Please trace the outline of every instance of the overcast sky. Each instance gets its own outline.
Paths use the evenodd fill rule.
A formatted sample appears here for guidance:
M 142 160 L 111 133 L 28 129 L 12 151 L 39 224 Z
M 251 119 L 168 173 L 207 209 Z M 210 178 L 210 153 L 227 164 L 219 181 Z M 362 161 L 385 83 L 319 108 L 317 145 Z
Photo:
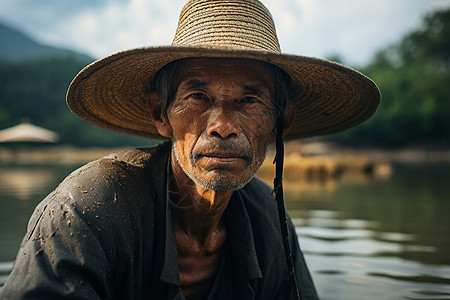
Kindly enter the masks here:
M 176 29 L 179 13 L 185 1 L 179 0 L 0 0 L 0 21 L 24 31 L 42 43 L 68 48 L 99 58 L 118 51 L 145 46 L 153 46 L 170 44 Z M 270 0 L 262 0 L 274 17 L 282 50 L 286 53 L 324 58 L 334 55 L 340 55 L 345 63 L 355 66 L 361 66 L 368 62 L 376 51 L 398 40 L 406 33 L 419 27 L 424 15 L 437 9 L 450 7 L 450 0 Z

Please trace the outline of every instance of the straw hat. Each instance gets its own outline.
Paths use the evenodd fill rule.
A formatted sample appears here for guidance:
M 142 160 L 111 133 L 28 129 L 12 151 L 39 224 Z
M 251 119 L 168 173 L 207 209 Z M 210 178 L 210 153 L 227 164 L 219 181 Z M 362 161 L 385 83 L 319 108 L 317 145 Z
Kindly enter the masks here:
M 329 61 L 309 57 L 281 54 L 274 24 L 269 11 L 257 0 L 191 0 L 186 4 L 181 13 L 177 30 L 171 46 L 141 48 L 120 52 L 99 60 L 85 67 L 74 79 L 67 92 L 67 102 L 71 110 L 80 117 L 90 123 L 111 131 L 151 138 L 161 138 L 152 122 L 147 102 L 149 83 L 156 72 L 170 62 L 188 57 L 238 58 L 255 59 L 276 65 L 290 75 L 295 91 L 296 116 L 292 126 L 285 139 L 291 139 L 333 133 L 350 128 L 366 120 L 375 112 L 380 100 L 380 94 L 378 88 L 369 78 L 354 70 Z

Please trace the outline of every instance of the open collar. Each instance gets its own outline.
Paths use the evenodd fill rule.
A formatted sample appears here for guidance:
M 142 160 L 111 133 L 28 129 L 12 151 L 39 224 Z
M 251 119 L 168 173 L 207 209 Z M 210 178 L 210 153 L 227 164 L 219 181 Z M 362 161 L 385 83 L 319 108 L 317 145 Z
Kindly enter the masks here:
M 248 214 L 244 201 L 242 193 L 240 191 L 236 191 L 233 195 L 227 208 L 224 214 L 224 219 L 227 227 L 228 237 L 227 241 L 234 270 L 240 270 L 235 274 L 243 281 L 247 282 L 255 279 L 262 278 L 262 276 L 255 247 L 251 221 Z
M 239 191 L 234 192 L 223 217 L 227 228 L 227 247 L 233 270 L 233 285 L 240 289 L 249 287 L 249 282 L 262 277 L 262 273 L 259 265 L 250 218 L 245 205 L 242 193 Z M 169 184 L 168 177 L 171 173 L 171 160 L 170 153 L 166 170 L 165 195 L 165 241 L 164 262 L 160 278 L 162 282 L 168 283 L 180 287 L 180 282 L 178 267 L 178 258 L 175 234 L 172 221 L 171 206 L 169 196 Z

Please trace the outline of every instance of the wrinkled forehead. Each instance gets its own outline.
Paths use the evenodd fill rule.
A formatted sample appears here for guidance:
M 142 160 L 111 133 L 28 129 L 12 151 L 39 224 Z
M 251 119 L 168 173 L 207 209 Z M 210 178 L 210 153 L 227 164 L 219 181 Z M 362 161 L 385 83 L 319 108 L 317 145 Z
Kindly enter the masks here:
M 199 79 L 208 80 L 212 82 L 216 81 L 231 80 L 234 82 L 245 82 L 261 86 L 265 86 L 273 97 L 275 92 L 274 73 L 273 66 L 267 63 L 260 61 L 247 59 L 229 58 L 190 58 L 182 60 L 174 80 L 175 86 L 179 86 L 182 82 L 194 79 Z

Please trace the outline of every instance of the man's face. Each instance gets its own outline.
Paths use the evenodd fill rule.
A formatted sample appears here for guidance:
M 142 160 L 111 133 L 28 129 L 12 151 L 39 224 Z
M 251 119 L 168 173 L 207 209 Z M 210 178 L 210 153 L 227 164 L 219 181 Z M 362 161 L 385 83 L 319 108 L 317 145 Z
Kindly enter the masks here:
M 181 66 L 175 78 L 174 83 L 178 87 L 175 97 L 169 107 L 167 112 L 172 132 L 173 148 L 178 164 L 188 177 L 205 190 L 236 190 L 242 188 L 255 174 L 264 160 L 268 144 L 271 138 L 276 121 L 276 117 L 273 101 L 275 87 L 270 68 L 263 63 L 249 60 L 235 59 L 198 59 L 186 60 Z

